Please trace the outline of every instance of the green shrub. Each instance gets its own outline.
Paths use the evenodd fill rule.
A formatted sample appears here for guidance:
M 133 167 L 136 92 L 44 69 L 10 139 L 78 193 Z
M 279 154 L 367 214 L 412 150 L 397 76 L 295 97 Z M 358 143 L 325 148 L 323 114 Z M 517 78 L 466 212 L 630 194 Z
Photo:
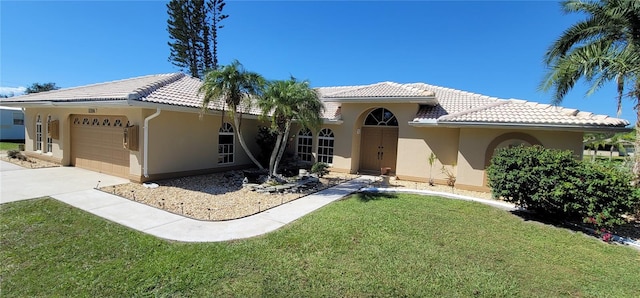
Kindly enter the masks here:
M 311 173 L 314 173 L 318 175 L 318 177 L 322 177 L 329 172 L 328 170 L 329 166 L 325 163 L 320 162 L 316 163 L 311 167 Z
M 566 208 L 562 202 L 566 200 L 565 196 L 570 194 L 561 192 L 556 189 L 562 177 L 568 177 L 570 169 L 574 168 L 577 162 L 569 151 L 554 151 L 545 149 L 539 145 L 530 147 L 518 146 L 518 147 L 499 149 L 493 157 L 491 166 L 487 170 L 488 179 L 494 197 L 503 197 L 506 201 L 514 203 L 518 206 L 526 209 L 553 214 L 563 214 Z M 571 189 L 564 189 L 568 193 Z
M 632 174 L 626 170 L 613 165 L 576 160 L 570 151 L 551 150 L 538 146 L 527 147 L 521 146 L 498 150 L 492 159 L 492 163 L 487 170 L 488 179 L 494 197 L 500 197 L 521 207 L 541 213 L 555 216 L 561 219 L 582 219 L 594 224 L 598 227 L 610 227 L 624 223 L 622 215 L 633 212 L 640 200 L 640 191 L 631 184 Z
M 625 168 L 622 168 L 613 164 L 608 164 L 588 162 L 582 162 L 577 170 L 580 184 L 579 193 L 574 203 L 577 211 L 583 217 L 585 222 L 591 223 L 598 227 L 611 227 L 625 223 L 621 215 L 632 213 L 636 210 L 640 201 L 640 188 L 635 187 L 630 183 L 633 178 L 632 172 Z

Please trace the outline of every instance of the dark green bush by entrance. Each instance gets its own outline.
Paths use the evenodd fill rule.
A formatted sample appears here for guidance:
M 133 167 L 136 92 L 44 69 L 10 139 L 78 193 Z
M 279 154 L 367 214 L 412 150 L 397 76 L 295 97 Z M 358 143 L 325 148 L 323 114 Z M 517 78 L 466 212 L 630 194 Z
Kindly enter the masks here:
M 570 151 L 551 150 L 538 146 L 526 147 L 520 146 L 498 150 L 492 159 L 492 163 L 487 170 L 488 179 L 494 197 L 500 197 L 523 208 L 562 219 L 581 219 L 594 224 L 599 227 L 611 227 L 624 223 L 623 215 L 633 212 L 640 201 L 640 190 L 631 184 L 633 175 L 627 170 L 613 165 L 576 160 Z

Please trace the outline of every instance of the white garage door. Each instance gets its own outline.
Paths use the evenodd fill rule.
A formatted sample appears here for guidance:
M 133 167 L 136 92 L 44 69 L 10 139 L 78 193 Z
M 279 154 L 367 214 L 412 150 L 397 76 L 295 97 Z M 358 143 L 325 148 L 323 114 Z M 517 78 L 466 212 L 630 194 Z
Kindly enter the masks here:
M 128 178 L 129 172 L 129 151 L 123 147 L 123 130 L 127 125 L 127 118 L 123 116 L 91 115 L 71 115 L 72 126 L 71 131 L 71 161 L 74 166 L 94 171 L 121 177 Z

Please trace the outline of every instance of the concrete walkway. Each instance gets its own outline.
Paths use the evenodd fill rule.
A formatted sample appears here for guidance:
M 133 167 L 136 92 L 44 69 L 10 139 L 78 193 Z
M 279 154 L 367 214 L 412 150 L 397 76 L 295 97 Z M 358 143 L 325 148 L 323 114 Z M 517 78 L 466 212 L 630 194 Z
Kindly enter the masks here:
M 213 242 L 247 238 L 264 234 L 275 230 L 309 213 L 346 196 L 369 184 L 373 177 L 361 177 L 276 207 L 258 214 L 239 219 L 218 222 L 204 221 L 188 218 L 117 196 L 93 189 L 63 194 L 51 195 L 56 199 L 104 218 L 142 232 L 166 239 L 187 242 Z

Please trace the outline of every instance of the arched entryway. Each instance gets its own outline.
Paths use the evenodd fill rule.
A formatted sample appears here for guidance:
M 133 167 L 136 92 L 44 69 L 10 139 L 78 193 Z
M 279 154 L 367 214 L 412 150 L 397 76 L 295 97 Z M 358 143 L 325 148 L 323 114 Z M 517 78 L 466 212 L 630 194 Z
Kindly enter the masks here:
M 522 146 L 527 146 L 538 145 L 542 146 L 542 143 L 536 138 L 526 133 L 514 132 L 503 134 L 497 137 L 487 146 L 487 150 L 485 152 L 485 170 L 483 182 L 483 186 L 488 186 L 488 181 L 487 177 L 486 168 L 491 164 L 491 160 L 496 150 L 507 147 Z
M 395 173 L 397 154 L 398 130 L 398 122 L 394 114 L 390 111 L 384 108 L 377 108 L 370 112 L 365 119 L 361 131 L 360 158 L 359 171 L 363 173 L 371 172 L 372 173 L 380 173 L 380 169 L 388 167 Z

